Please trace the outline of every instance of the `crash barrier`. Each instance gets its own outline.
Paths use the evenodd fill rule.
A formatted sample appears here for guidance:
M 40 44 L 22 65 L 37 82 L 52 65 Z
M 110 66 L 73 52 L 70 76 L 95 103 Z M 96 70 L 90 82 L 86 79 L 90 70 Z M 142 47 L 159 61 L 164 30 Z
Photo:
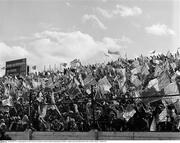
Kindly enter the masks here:
M 24 132 L 7 132 L 7 133 L 12 139 L 13 140 L 180 140 L 180 132 L 100 132 L 102 131 L 98 132 L 97 130 L 93 130 L 89 132 L 32 132 L 28 131 Z

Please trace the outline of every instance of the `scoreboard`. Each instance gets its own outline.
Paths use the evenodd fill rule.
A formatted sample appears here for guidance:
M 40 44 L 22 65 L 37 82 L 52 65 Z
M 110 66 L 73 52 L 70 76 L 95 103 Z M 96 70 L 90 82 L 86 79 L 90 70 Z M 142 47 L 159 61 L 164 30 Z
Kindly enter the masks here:
M 6 75 L 25 75 L 23 76 L 27 75 L 27 67 L 26 58 L 22 59 L 21 59 L 9 61 L 6 62 Z

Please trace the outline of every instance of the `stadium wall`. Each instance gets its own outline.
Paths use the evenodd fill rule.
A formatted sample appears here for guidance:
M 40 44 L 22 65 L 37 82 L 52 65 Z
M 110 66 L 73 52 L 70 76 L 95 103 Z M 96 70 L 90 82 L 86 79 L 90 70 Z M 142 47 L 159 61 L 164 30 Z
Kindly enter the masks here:
M 8 135 L 14 140 L 180 140 L 180 133 L 178 132 L 99 132 L 95 130 L 94 131 L 86 132 L 27 132 L 29 131 L 23 132 L 7 132 Z

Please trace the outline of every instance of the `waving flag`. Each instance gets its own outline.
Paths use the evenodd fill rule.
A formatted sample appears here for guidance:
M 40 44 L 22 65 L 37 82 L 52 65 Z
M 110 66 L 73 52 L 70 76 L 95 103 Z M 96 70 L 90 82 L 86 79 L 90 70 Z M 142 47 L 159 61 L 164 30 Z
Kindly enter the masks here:
M 164 109 L 159 115 L 159 122 L 166 122 L 167 120 L 167 109 L 165 107 Z
M 156 120 L 154 116 L 150 127 L 150 131 L 156 131 Z
M 156 90 L 157 91 L 161 91 L 159 90 L 158 79 L 156 78 L 154 79 L 149 81 L 148 86 L 148 88 L 154 87 Z
M 140 73 L 141 73 L 142 69 L 142 66 L 138 65 L 140 66 L 138 66 L 135 68 L 131 70 L 131 73 L 134 75 Z
M 121 54 L 119 53 L 121 52 L 117 51 L 108 50 L 108 54 L 119 55 Z
M 106 76 L 105 77 L 101 79 L 98 81 L 98 85 L 99 85 L 102 93 L 109 92 L 110 92 L 110 89 L 112 86 L 109 82 Z
M 147 63 L 145 63 L 141 70 L 141 74 L 144 75 L 146 75 L 146 77 L 149 73 L 149 65 L 148 67 Z
M 131 106 L 133 105 L 128 105 L 125 112 L 124 112 L 123 117 L 126 121 L 130 121 L 128 120 L 133 117 L 136 112 L 136 110 Z
M 171 83 L 164 88 L 164 91 L 165 95 L 174 95 L 179 94 L 178 86 L 177 86 L 176 82 L 172 82 L 174 83 Z
M 158 65 L 156 65 L 155 70 L 154 76 L 157 77 L 163 72 L 163 69 Z
M 133 75 L 131 77 L 131 82 L 137 87 L 139 87 L 142 83 L 138 78 L 137 76 Z
M 13 106 L 13 104 L 12 97 L 10 96 L 6 99 L 2 100 L 2 105 L 5 106 Z
M 39 104 L 38 109 L 39 117 L 44 118 L 46 116 L 48 105 L 43 105 L 41 109 L 41 106 Z
M 179 100 L 175 102 L 174 105 L 178 115 L 180 114 L 180 100 Z
M 170 84 L 170 80 L 168 75 L 167 74 L 165 70 L 164 72 L 162 72 L 158 78 L 159 89 L 162 90 L 163 89 Z
M 74 59 L 74 60 L 70 62 L 71 68 L 76 68 L 81 66 L 81 64 L 80 60 L 76 59 Z
M 97 84 L 97 83 L 93 76 L 91 75 L 87 75 L 87 76 L 84 80 L 84 85 L 87 86 L 93 85 Z

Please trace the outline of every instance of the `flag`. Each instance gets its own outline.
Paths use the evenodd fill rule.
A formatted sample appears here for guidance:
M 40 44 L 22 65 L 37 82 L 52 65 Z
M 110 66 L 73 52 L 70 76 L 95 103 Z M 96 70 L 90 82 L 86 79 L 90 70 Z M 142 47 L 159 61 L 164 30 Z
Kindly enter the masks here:
M 33 80 L 32 79 L 32 84 L 34 89 L 38 88 L 39 86 L 40 88 L 41 83 L 37 81 Z
M 41 106 L 39 104 L 38 109 L 39 117 L 41 117 L 43 119 L 46 115 L 47 110 L 48 106 L 49 105 L 43 105 L 41 109 Z
M 165 107 L 164 109 L 159 115 L 159 122 L 166 122 L 167 120 L 167 109 Z
M 156 65 L 155 70 L 154 76 L 157 77 L 163 72 L 163 69 L 158 65 Z
M 171 68 L 172 66 L 173 71 L 174 71 L 176 67 L 176 63 L 174 62 L 172 63 L 170 63 Z
M 2 67 L 1 70 L 5 70 L 6 68 L 7 67 Z
M 105 53 L 103 54 L 107 57 L 109 57 L 109 55 Z
M 157 91 L 161 91 L 159 90 L 158 79 L 156 78 L 151 80 L 150 80 L 148 84 L 148 88 L 154 87 L 156 90 Z
M 114 51 L 108 50 L 108 54 L 119 55 L 120 55 L 120 52 L 118 51 Z
M 139 66 L 139 62 L 140 61 L 136 60 L 131 64 L 135 67 L 138 67 Z
M 9 94 L 9 97 L 6 99 L 2 100 L 2 105 L 5 106 L 13 106 L 13 103 L 12 98 Z
M 179 91 L 178 86 L 176 82 L 172 82 L 174 83 L 171 83 L 167 86 L 164 88 L 164 90 L 165 95 L 168 95 L 162 98 L 169 104 L 173 104 L 179 100 L 180 100 Z M 176 96 L 168 96 L 170 95 L 178 95 Z
M 42 92 L 40 92 L 37 98 L 38 101 L 41 102 L 43 101 L 43 96 Z
M 146 103 L 144 104 L 149 103 L 150 103 L 158 100 L 162 98 L 162 96 L 154 97 L 155 96 L 159 95 L 156 93 L 158 93 L 154 87 L 150 87 L 152 88 L 148 88 L 142 91 L 140 95 L 141 95 L 143 103 Z
M 133 105 L 128 105 L 125 112 L 123 114 L 123 118 L 127 121 L 129 121 L 130 118 L 133 117 L 136 112 L 136 110 L 131 106 Z
M 180 54 L 178 50 L 177 51 L 175 57 L 178 61 L 180 58 Z
M 97 84 L 97 83 L 93 76 L 91 75 L 87 75 L 87 76 L 84 80 L 84 85 L 87 86 L 93 85 Z
M 179 94 L 179 90 L 177 85 L 176 82 L 172 82 L 174 83 L 171 83 L 164 88 L 164 91 L 165 95 L 174 95 Z
M 81 66 L 81 64 L 80 60 L 76 59 L 74 59 L 74 60 L 70 62 L 71 68 L 76 68 Z
M 155 54 L 156 50 L 153 50 L 149 52 L 151 54 Z
M 135 68 L 131 70 L 131 73 L 134 75 L 140 73 L 141 73 L 142 69 L 142 66 L 138 65 L 140 66 L 138 66 Z
M 168 51 L 166 55 L 168 58 L 171 58 L 172 55 L 170 51 Z
M 61 63 L 60 65 L 64 67 L 68 66 L 67 65 L 67 63 Z
M 156 131 L 156 120 L 154 116 L 150 127 L 150 131 Z
M 32 66 L 32 69 L 35 70 L 36 70 L 36 65 Z
M 84 82 L 82 76 L 82 74 L 79 74 L 79 79 L 82 86 L 84 86 Z
M 141 70 L 141 74 L 144 75 L 146 75 L 146 77 L 149 73 L 149 65 L 148 67 L 147 63 L 145 63 Z
M 170 84 L 170 80 L 168 75 L 167 74 L 165 70 L 164 72 L 162 72 L 158 78 L 158 82 L 160 91 L 166 87 L 166 86 Z
M 142 83 L 138 78 L 137 76 L 133 75 L 131 77 L 131 82 L 137 87 L 139 87 Z
M 99 80 L 98 83 L 98 84 L 100 88 L 102 93 L 109 92 L 110 92 L 110 89 L 112 86 L 109 82 L 106 76 L 105 77 Z
M 174 104 L 176 110 L 178 115 L 180 114 L 180 100 L 177 100 Z

